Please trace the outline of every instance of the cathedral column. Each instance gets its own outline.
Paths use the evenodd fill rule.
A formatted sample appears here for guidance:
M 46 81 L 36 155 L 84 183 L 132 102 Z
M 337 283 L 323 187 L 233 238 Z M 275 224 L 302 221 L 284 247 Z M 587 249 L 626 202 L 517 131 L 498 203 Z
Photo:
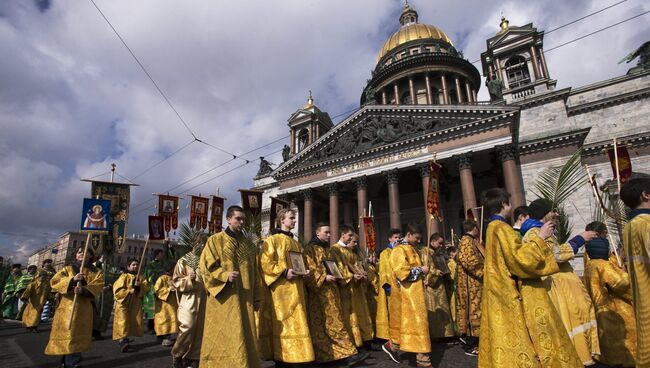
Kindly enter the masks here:
M 395 82 L 394 87 L 395 105 L 400 105 L 399 96 L 399 89 L 397 83 L 396 84 Z
M 447 85 L 446 81 L 446 77 L 443 73 L 441 76 L 441 81 L 443 96 L 443 100 L 444 104 L 449 104 L 449 99 Z
M 472 151 L 466 153 L 454 156 L 457 162 L 460 175 L 461 190 L 462 194 L 465 213 L 470 209 L 477 207 L 477 204 L 472 174 Z
M 495 63 L 497 75 L 502 81 L 504 85 L 504 89 L 509 89 L 509 82 L 506 77 L 505 72 L 500 66 L 500 60 L 496 57 L 495 62 Z
M 390 228 L 401 228 L 400 210 L 399 193 L 399 173 L 397 169 L 393 169 L 386 172 L 385 173 L 388 186 L 389 211 L 390 221 Z
M 530 51 L 535 78 L 536 80 L 540 78 L 540 69 L 538 63 L 537 54 L 534 46 L 530 46 Z
M 351 225 L 353 224 L 352 215 L 352 209 L 351 196 L 346 193 L 341 196 L 342 197 L 343 209 L 343 223 L 346 224 Z
M 465 89 L 467 97 L 467 102 L 475 102 L 473 101 L 473 97 L 472 95 L 470 86 L 468 82 L 465 82 Z
M 357 194 L 357 210 L 359 217 L 364 216 L 364 214 L 368 217 L 368 198 L 367 193 L 368 181 L 367 176 L 362 176 L 355 179 L 356 188 Z
M 385 88 L 383 88 L 381 94 L 382 92 L 382 103 L 383 105 L 387 105 L 387 96 Z
M 425 217 L 428 220 L 430 217 L 427 207 L 428 199 L 428 194 L 430 183 L 430 179 L 431 171 L 429 162 L 425 162 L 417 165 L 418 170 L 419 170 L 422 180 L 423 198 Z M 436 233 L 440 232 L 440 222 L 436 219 L 431 222 L 430 234 Z M 428 224 L 425 225 L 428 227 Z
M 291 147 L 291 153 L 294 154 L 296 153 L 295 148 L 295 132 L 293 128 L 290 133 Z
M 504 175 L 504 180 L 506 189 L 511 195 L 511 204 L 513 208 L 520 206 L 525 204 L 525 196 L 522 184 L 520 169 L 516 161 L 517 154 L 515 145 L 510 144 L 496 147 L 498 156 L 502 164 L 502 168 Z
M 413 105 L 417 104 L 416 96 L 415 94 L 414 85 L 412 77 L 409 77 L 409 88 L 411 99 Z
M 544 53 L 543 49 L 540 48 L 539 50 L 542 66 L 544 73 L 544 77 L 546 78 L 550 78 Z
M 306 189 L 301 192 L 303 196 L 304 200 L 303 207 L 304 214 L 303 221 L 303 235 L 304 239 L 308 240 L 313 237 L 312 221 L 313 215 L 313 193 L 312 189 Z
M 429 105 L 433 104 L 432 94 L 430 81 L 428 73 L 427 75 L 425 75 L 426 90 L 427 96 L 427 102 Z
M 489 71 L 488 80 L 490 80 L 494 79 L 494 69 L 492 64 L 490 64 L 488 65 Z
M 458 76 L 456 76 L 454 77 L 455 81 L 456 91 L 456 95 L 458 103 L 462 103 L 463 102 L 461 90 L 460 83 Z
M 338 184 L 336 183 L 326 184 L 326 188 L 329 194 L 329 223 L 331 235 L 330 242 L 331 245 L 335 244 L 338 240 L 339 236 L 339 222 L 338 191 Z
M 473 102 L 476 102 L 477 100 L 477 94 L 475 89 L 472 89 L 472 92 Z

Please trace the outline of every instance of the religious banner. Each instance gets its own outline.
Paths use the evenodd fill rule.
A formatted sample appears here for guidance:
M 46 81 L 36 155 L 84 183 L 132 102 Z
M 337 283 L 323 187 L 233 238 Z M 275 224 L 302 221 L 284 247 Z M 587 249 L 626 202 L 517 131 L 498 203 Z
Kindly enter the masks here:
M 191 228 L 199 227 L 203 229 L 207 228 L 208 224 L 208 218 L 209 198 L 205 197 L 195 196 L 191 196 L 191 202 L 189 224 Z
M 279 199 L 277 198 L 271 197 L 270 221 L 271 227 L 272 228 L 276 227 L 277 215 L 279 211 L 285 208 L 289 208 L 290 207 L 290 203 Z
M 165 235 L 163 221 L 163 217 L 159 216 L 149 216 L 148 219 L 149 240 L 165 240 Z
M 109 215 L 111 206 L 111 201 L 102 199 L 84 198 L 83 205 L 80 230 L 83 232 L 87 231 L 94 232 L 109 232 L 110 219 Z
M 363 226 L 364 236 L 366 247 L 367 252 L 374 252 L 376 247 L 376 239 L 374 225 L 374 221 L 373 217 L 362 217 L 362 222 Z
M 630 157 L 629 153 L 626 147 L 618 145 L 615 152 L 614 148 L 609 149 L 608 153 L 615 181 L 620 177 L 621 186 L 625 184 L 630 178 L 632 174 L 632 169 Z M 616 158 L 618 158 L 618 173 L 617 171 Z
M 115 248 L 120 253 L 125 251 L 129 210 L 130 198 L 130 188 L 133 184 L 98 181 L 91 181 L 91 197 L 101 199 L 110 200 L 110 214 L 109 218 L 110 228 L 107 236 L 103 236 L 102 244 L 106 253 L 110 255 Z
M 240 189 L 243 210 L 249 212 L 254 216 L 258 216 L 261 212 L 262 198 L 262 191 L 248 190 Z
M 439 182 L 440 172 L 440 167 L 433 159 L 431 162 L 429 186 L 427 196 L 427 211 L 433 218 L 437 219 L 442 220 L 442 215 L 440 209 L 440 198 L 439 200 L 440 192 L 439 194 L 440 188 Z
M 468 209 L 466 212 L 466 220 L 476 220 L 476 218 L 474 214 L 473 209 Z
M 168 234 L 172 229 L 176 230 L 178 226 L 178 208 L 179 197 L 167 195 L 158 195 L 159 199 L 158 212 L 158 216 L 162 217 L 163 221 L 163 225 L 164 231 Z
M 217 233 L 222 231 L 222 226 L 224 206 L 224 198 L 216 196 L 212 196 L 212 203 L 211 216 L 209 230 L 210 233 Z

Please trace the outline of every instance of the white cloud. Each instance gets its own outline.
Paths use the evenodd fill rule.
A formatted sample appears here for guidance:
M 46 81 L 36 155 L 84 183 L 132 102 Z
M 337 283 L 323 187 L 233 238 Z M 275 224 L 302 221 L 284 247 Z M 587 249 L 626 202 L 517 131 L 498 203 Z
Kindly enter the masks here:
M 19 247 L 25 252 L 40 247 L 44 239 L 6 235 L 10 233 L 41 235 L 76 229 L 82 197 L 88 195 L 90 186 L 78 180 L 108 171 L 112 161 L 118 163 L 118 172 L 130 179 L 192 139 L 89 1 L 72 4 L 55 0 L 39 10 L 32 2 L 14 1 L 0 4 L 0 43 L 4 48 L 0 64 L 0 165 L 0 254 L 10 254 Z M 197 135 L 201 138 L 230 152 L 241 153 L 288 134 L 286 118 L 305 102 L 308 89 L 313 91 L 317 105 L 333 116 L 356 107 L 379 50 L 387 36 L 397 29 L 401 3 L 387 0 L 347 1 L 193 1 L 96 1 Z M 612 3 L 604 1 L 495 2 L 491 1 L 436 2 L 412 0 L 422 22 L 434 24 L 445 30 L 470 61 L 476 60 L 485 47 L 485 40 L 497 31 L 501 11 L 516 25 L 532 22 L 540 29 L 550 29 Z M 558 87 L 578 86 L 625 73 L 629 65 L 616 65 L 617 61 L 649 37 L 646 19 L 641 18 L 548 54 L 550 74 L 558 80 Z M 160 192 L 228 160 L 229 156 L 196 142 L 135 181 L 142 185 L 131 192 L 133 205 L 151 198 L 151 192 Z M 551 47 L 649 8 L 639 0 L 631 0 L 604 13 L 547 36 L 544 46 Z M 190 191 L 209 195 L 218 185 L 231 202 L 238 202 L 236 188 L 249 187 L 258 167 L 253 163 Z M 143 206 L 134 210 L 129 232 L 143 232 L 145 215 L 154 210 Z M 171 192 L 175 194 L 241 164 L 238 160 Z M 246 157 L 252 159 L 280 149 L 285 142 L 279 142 Z M 267 158 L 274 163 L 281 161 L 279 152 Z

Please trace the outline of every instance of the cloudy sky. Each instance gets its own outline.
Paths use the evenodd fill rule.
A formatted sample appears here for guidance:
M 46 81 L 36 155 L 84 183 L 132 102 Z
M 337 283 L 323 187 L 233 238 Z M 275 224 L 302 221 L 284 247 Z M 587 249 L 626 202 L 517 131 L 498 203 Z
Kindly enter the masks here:
M 144 233 L 146 216 L 154 212 L 151 193 L 170 190 L 172 194 L 213 194 L 218 186 L 231 203 L 238 201 L 236 188 L 250 187 L 258 167 L 205 144 L 191 142 L 193 138 L 90 1 L 8 0 L 0 2 L 0 168 L 0 254 L 24 261 L 31 252 L 52 242 L 63 232 L 78 229 L 82 198 L 89 195 L 89 184 L 79 180 L 107 173 L 115 161 L 118 174 L 141 185 L 133 190 L 130 232 Z M 243 157 L 252 160 L 264 155 L 272 163 L 281 162 L 279 151 L 288 140 L 287 117 L 306 101 L 310 89 L 319 107 L 335 117 L 358 107 L 359 97 L 384 41 L 399 27 L 398 18 L 403 2 L 395 0 L 261 1 L 160 1 L 94 0 L 134 52 L 198 138 L 229 153 L 240 154 L 267 145 Z M 549 30 L 621 0 L 583 1 L 438 1 L 410 0 L 423 22 L 441 27 L 470 61 L 477 60 L 485 47 L 485 40 L 496 33 L 502 11 L 514 26 L 532 22 L 539 29 Z M 616 63 L 650 37 L 647 15 L 546 54 L 551 76 L 558 80 L 558 88 L 583 85 L 624 74 L 630 65 Z M 642 0 L 628 0 L 602 13 L 547 35 L 544 44 L 547 49 L 650 9 L 650 4 Z M 178 154 L 145 172 L 148 168 L 184 146 Z M 191 181 L 195 176 L 216 167 L 213 171 Z M 479 95 L 488 98 L 484 88 Z

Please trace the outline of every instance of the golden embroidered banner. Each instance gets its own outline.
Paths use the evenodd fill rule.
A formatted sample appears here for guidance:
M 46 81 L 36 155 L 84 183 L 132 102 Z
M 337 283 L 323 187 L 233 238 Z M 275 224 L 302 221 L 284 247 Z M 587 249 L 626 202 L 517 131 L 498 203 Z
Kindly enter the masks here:
M 208 224 L 208 218 L 209 198 L 205 197 L 195 196 L 191 196 L 191 202 L 189 224 L 191 228 L 198 227 L 203 229 L 207 228 Z
M 271 228 L 275 228 L 276 226 L 277 215 L 279 211 L 285 208 L 289 208 L 290 207 L 290 203 L 279 199 L 277 198 L 271 197 L 270 221 L 270 224 Z
M 427 210 L 430 215 L 437 219 L 442 220 L 442 215 L 440 209 L 440 202 L 439 196 L 440 188 L 439 183 L 440 171 L 440 167 L 433 159 L 430 164 L 430 175 L 429 186 L 427 196 Z
M 253 216 L 257 216 L 261 213 L 262 199 L 262 191 L 248 190 L 240 189 L 241 196 L 242 202 L 242 206 L 244 210 L 250 212 Z
M 362 221 L 365 241 L 366 243 L 366 247 L 368 252 L 374 252 L 376 245 L 376 241 L 374 225 L 374 221 L 373 217 L 362 217 Z
M 158 215 L 163 218 L 163 223 L 164 229 L 167 234 L 167 236 L 172 229 L 176 230 L 178 226 L 178 209 L 179 197 L 167 195 L 158 195 L 159 198 Z
M 209 228 L 209 233 L 217 233 L 222 231 L 222 226 L 224 206 L 224 202 L 225 202 L 224 198 L 216 196 L 212 196 L 212 203 L 211 216 Z
M 615 180 L 620 177 L 620 182 L 622 186 L 628 181 L 632 174 L 632 168 L 630 156 L 628 151 L 626 147 L 618 146 L 616 152 L 613 148 L 608 150 L 608 153 L 614 177 L 614 181 Z M 618 158 L 618 165 L 616 164 L 617 160 Z M 618 173 L 617 170 L 617 165 L 618 167 Z

